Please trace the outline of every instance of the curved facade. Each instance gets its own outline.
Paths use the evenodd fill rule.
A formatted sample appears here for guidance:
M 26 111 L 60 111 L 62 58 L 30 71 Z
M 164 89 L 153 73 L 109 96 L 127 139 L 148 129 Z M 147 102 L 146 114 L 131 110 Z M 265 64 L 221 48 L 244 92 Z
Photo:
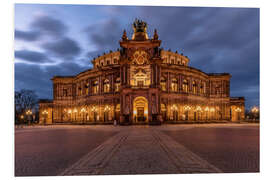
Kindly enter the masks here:
M 137 20 L 133 24 L 134 33 L 130 40 L 124 31 L 122 37 L 119 50 L 102 55 L 92 60 L 93 68 L 86 71 L 82 72 L 75 76 L 56 76 L 52 78 L 53 86 L 53 101 L 40 101 L 40 124 L 63 123 L 86 123 L 90 124 L 99 123 L 111 123 L 115 120 L 121 124 L 144 124 L 172 122 L 187 122 L 194 121 L 198 122 L 213 121 L 237 121 L 243 119 L 245 110 L 243 97 L 230 97 L 230 81 L 231 75 L 227 73 L 214 73 L 208 74 L 195 68 L 189 67 L 189 58 L 180 53 L 176 52 L 166 51 L 160 48 L 161 40 L 158 39 L 157 31 L 155 30 L 152 38 L 149 38 L 146 31 L 147 27 L 147 23 Z

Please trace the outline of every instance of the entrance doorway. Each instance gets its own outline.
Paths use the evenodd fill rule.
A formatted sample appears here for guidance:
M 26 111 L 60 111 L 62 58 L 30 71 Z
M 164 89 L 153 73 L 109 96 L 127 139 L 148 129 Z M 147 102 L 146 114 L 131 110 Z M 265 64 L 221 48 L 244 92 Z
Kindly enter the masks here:
M 136 97 L 133 102 L 133 120 L 136 124 L 137 121 L 139 123 L 144 122 L 148 122 L 148 102 L 146 98 L 141 96 L 140 97 Z

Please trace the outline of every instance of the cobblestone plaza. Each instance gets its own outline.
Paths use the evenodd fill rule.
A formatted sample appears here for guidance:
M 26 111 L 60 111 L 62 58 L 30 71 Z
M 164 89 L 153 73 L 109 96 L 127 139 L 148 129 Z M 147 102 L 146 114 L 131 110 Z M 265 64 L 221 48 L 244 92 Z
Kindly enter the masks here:
M 15 131 L 15 176 L 72 175 L 103 175 L 140 174 L 171 174 L 194 173 L 230 173 L 259 172 L 259 124 L 206 124 L 204 125 L 174 125 L 152 126 L 61 126 L 45 126 L 30 128 L 17 128 Z

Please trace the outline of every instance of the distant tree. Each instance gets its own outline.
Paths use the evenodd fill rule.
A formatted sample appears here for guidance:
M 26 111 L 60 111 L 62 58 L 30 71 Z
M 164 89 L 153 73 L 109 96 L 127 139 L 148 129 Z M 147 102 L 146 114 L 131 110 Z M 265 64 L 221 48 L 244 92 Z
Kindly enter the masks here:
M 35 91 L 23 89 L 19 91 L 15 91 L 15 123 L 19 123 L 21 118 L 19 117 L 24 116 L 25 116 L 25 112 L 28 110 L 36 110 L 38 105 L 38 97 L 35 92 Z

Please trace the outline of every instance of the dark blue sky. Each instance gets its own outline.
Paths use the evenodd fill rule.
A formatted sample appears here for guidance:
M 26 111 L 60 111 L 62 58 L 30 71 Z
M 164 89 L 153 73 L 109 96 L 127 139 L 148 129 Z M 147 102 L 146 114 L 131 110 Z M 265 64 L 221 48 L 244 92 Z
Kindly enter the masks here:
M 90 60 L 105 51 L 116 50 L 119 46 L 118 42 L 125 28 L 130 38 L 132 31 L 131 25 L 135 18 L 140 18 L 148 23 L 148 31 L 149 37 L 152 37 L 155 27 L 158 31 L 159 37 L 162 41 L 161 46 L 165 49 L 169 49 L 183 53 L 190 58 L 190 66 L 200 69 L 205 72 L 209 73 L 222 72 L 227 72 L 232 75 L 231 82 L 231 96 L 244 96 L 246 99 L 246 108 L 259 104 L 259 8 L 240 8 L 164 7 L 122 6 L 65 5 L 17 4 L 15 6 L 15 90 L 26 89 L 30 89 L 35 90 L 40 98 L 52 98 L 52 84 L 50 80 L 54 75 L 74 75 L 84 70 L 91 68 Z

